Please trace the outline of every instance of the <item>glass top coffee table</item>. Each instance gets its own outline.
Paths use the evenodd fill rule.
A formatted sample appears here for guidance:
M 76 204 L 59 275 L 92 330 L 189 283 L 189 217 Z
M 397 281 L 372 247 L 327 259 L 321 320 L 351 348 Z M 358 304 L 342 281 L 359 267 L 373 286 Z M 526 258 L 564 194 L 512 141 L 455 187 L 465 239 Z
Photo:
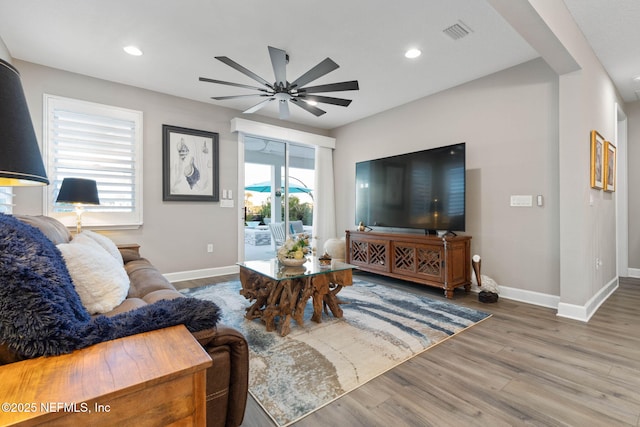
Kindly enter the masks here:
M 252 303 L 245 316 L 249 320 L 260 318 L 265 324 L 267 331 L 276 331 L 276 320 L 280 335 L 285 337 L 290 331 L 290 323 L 293 318 L 302 327 L 304 310 L 310 297 L 313 302 L 313 310 L 312 321 L 321 323 L 323 307 L 328 307 L 333 315 L 339 319 L 344 315 L 339 305 L 343 302 L 336 297 L 341 288 L 352 284 L 352 271 L 357 266 L 333 260 L 329 265 L 321 265 L 317 257 L 307 257 L 307 261 L 301 267 L 288 267 L 280 264 L 278 259 L 253 261 L 246 261 L 238 264 L 240 268 L 240 279 L 242 286 L 240 293 Z

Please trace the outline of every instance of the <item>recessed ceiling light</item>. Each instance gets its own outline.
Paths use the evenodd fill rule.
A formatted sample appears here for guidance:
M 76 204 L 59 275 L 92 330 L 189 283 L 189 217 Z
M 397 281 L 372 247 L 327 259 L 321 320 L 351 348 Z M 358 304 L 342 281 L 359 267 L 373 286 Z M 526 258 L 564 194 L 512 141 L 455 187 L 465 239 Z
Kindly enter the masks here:
M 418 57 L 421 55 L 421 51 L 419 49 L 413 48 L 411 49 L 410 49 L 405 52 L 405 56 L 406 58 L 413 59 Z
M 123 49 L 125 52 L 133 56 L 140 56 L 143 54 L 141 50 L 138 47 L 131 45 L 127 46 L 126 45 Z
M 640 82 L 640 75 L 639 75 L 635 77 L 632 79 L 637 82 Z

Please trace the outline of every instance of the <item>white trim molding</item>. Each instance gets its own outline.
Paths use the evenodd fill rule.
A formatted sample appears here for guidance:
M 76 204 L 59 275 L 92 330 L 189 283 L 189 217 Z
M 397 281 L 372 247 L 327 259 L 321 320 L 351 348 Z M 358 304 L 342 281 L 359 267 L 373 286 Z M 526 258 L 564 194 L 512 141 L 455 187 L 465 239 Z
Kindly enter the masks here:
M 523 302 L 539 306 L 557 309 L 560 301 L 560 297 L 555 295 L 547 294 L 515 288 L 500 286 L 499 289 L 499 297 L 511 300 Z
M 628 277 L 636 278 L 640 278 L 640 269 L 636 268 L 628 268 Z
M 182 281 L 199 279 L 203 278 L 234 274 L 239 274 L 239 267 L 236 265 L 222 267 L 212 268 L 171 273 L 165 273 L 163 276 L 172 283 Z
M 231 133 L 236 132 L 279 140 L 323 147 L 335 149 L 336 142 L 335 138 L 325 136 L 297 130 L 252 121 L 240 118 L 235 118 L 231 120 Z
M 597 310 L 613 293 L 619 286 L 618 278 L 616 277 L 607 284 L 588 301 L 585 305 L 581 306 L 573 304 L 559 303 L 557 316 L 587 322 L 594 315 Z

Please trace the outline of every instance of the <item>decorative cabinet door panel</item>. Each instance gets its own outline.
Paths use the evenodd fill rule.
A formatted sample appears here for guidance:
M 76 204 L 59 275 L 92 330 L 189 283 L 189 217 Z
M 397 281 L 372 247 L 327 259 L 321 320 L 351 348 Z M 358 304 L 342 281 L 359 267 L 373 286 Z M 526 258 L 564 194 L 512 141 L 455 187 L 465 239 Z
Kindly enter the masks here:
M 361 240 L 355 239 L 350 240 L 350 259 L 349 261 L 351 264 L 365 266 L 371 269 L 383 271 L 390 271 L 389 264 L 389 241 L 383 240 L 377 240 L 363 239 Z
M 392 252 L 393 256 L 392 263 L 392 272 L 398 274 L 420 277 L 428 280 L 440 282 L 444 282 L 444 251 L 441 245 L 433 245 L 396 241 L 392 243 Z

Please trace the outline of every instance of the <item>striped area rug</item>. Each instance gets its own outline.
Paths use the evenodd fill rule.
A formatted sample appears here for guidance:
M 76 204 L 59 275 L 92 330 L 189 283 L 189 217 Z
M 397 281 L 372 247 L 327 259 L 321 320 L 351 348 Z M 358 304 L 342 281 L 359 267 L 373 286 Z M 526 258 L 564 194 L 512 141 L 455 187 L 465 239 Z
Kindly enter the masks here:
M 267 332 L 260 320 L 249 321 L 244 318 L 245 309 L 250 304 L 239 292 L 241 286 L 238 280 L 180 291 L 187 296 L 215 301 L 223 312 L 222 323 L 240 330 L 248 340 L 250 352 L 250 392 L 278 426 L 287 426 L 396 366 L 490 316 L 489 314 L 443 301 L 438 301 L 396 289 L 355 279 L 353 286 L 345 287 L 337 296 L 346 303 L 341 306 L 345 317 L 338 319 L 324 313 L 322 323 L 318 324 L 308 320 L 302 328 L 292 321 L 291 334 L 281 338 L 276 332 Z M 309 302 L 305 319 L 310 319 L 313 310 Z

